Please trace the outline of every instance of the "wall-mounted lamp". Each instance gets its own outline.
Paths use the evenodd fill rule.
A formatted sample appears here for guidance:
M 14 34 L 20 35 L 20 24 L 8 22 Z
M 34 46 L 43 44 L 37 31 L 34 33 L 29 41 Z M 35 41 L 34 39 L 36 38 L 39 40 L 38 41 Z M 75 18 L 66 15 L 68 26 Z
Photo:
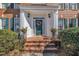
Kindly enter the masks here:
M 28 19 L 30 17 L 30 13 L 28 13 L 27 15 Z
M 48 14 L 49 19 L 51 16 L 51 14 Z

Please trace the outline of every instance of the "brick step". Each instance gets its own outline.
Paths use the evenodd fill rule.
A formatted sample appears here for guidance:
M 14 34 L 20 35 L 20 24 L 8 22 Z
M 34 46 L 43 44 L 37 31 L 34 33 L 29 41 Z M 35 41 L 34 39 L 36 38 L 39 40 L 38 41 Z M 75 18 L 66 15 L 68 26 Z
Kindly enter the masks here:
M 57 48 L 53 48 L 55 47 L 51 48 L 45 48 L 44 50 L 48 51 L 49 49 L 49 51 L 52 50 L 50 51 L 57 50 L 59 49 Z
M 44 49 L 43 47 L 39 48 L 38 47 L 36 48 L 32 47 L 30 48 L 28 47 L 23 50 L 57 50 L 59 49 L 54 47 L 52 48 L 46 48 Z
M 32 45 L 25 45 L 25 47 L 40 47 L 41 46 L 41 47 L 46 45 L 42 44 L 44 45 L 34 45 L 36 44 Z
M 41 50 L 23 50 L 27 53 L 33 53 L 31 52 L 38 53 L 43 53 L 43 51 Z
M 45 50 L 44 49 L 43 47 L 39 48 L 38 47 L 36 48 L 32 47 L 30 48 L 28 47 L 23 50 L 39 50 L 37 51 L 41 50 Z
M 48 44 L 51 45 L 55 45 L 55 43 L 50 43 L 52 44 Z
M 26 47 L 30 46 L 31 47 L 40 46 L 44 46 L 44 44 L 39 44 L 41 45 L 37 44 L 32 44 L 34 45 L 29 44 L 24 46 L 26 46 Z M 55 46 L 55 44 L 51 45 L 48 46 Z
M 53 47 L 49 47 L 45 48 L 45 45 L 39 45 L 41 46 L 35 45 L 28 45 L 30 46 L 26 45 L 25 50 L 25 51 L 30 52 L 28 51 L 36 52 L 37 53 L 45 51 L 43 50 L 47 51 L 51 51 L 49 50 L 54 51 L 58 49 L 52 46 Z M 50 46 L 51 46 L 51 45 L 50 44 Z
M 34 37 L 30 37 L 26 39 L 29 40 L 34 40 L 45 39 L 49 39 L 49 37 L 45 36 L 36 36 Z
M 32 52 L 39 53 L 44 51 L 48 51 L 46 52 L 51 51 L 58 51 L 58 48 L 45 48 L 44 50 L 40 49 L 36 48 L 38 49 L 32 49 L 34 48 L 30 49 L 25 49 L 24 51 L 28 52 Z
M 25 46 L 32 46 L 30 47 L 39 46 L 44 46 L 46 44 L 42 43 L 28 43 L 30 44 L 25 44 Z M 51 44 L 47 45 L 49 46 L 54 46 L 56 44 L 53 43 Z
M 29 41 L 25 41 L 28 43 L 41 43 L 50 42 L 52 40 L 48 40 L 36 41 L 33 40 Z
M 24 46 L 24 51 L 26 52 L 28 52 L 33 53 L 31 52 L 38 53 L 42 53 L 44 51 L 57 51 L 58 50 L 55 46 L 55 41 L 52 41 L 49 37 L 45 36 L 40 36 L 36 37 L 31 37 L 26 39 L 26 42 Z

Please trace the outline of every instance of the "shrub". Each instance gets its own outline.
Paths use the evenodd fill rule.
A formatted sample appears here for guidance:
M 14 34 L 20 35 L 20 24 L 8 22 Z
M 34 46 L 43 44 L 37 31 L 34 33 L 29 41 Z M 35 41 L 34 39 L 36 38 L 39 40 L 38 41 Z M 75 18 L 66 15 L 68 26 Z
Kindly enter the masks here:
M 26 33 L 27 29 L 27 26 L 26 28 L 23 28 L 20 30 L 24 33 Z
M 74 55 L 79 55 L 78 52 L 79 54 L 79 28 L 69 28 L 71 29 L 67 29 L 59 31 L 59 37 L 61 40 L 61 44 L 64 49 L 65 54 L 69 56 L 73 55 L 76 56 Z
M 6 54 L 10 51 L 11 51 L 15 49 L 19 49 L 19 40 L 17 38 L 17 33 L 16 33 L 12 31 L 8 32 L 8 30 L 0 30 L 0 53 L 2 53 Z

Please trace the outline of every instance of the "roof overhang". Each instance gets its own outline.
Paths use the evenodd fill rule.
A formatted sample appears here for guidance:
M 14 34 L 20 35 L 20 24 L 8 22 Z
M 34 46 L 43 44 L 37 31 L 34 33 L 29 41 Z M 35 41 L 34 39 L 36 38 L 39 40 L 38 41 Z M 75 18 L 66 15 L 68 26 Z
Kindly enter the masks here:
M 24 2 L 22 5 L 22 3 L 18 5 L 22 11 L 22 9 L 31 10 L 41 10 L 54 9 L 58 9 L 58 4 L 54 3 L 49 3 L 51 4 L 45 3 L 41 3 L 37 4 L 33 3 L 35 4 L 26 4 L 28 3 L 24 4 Z

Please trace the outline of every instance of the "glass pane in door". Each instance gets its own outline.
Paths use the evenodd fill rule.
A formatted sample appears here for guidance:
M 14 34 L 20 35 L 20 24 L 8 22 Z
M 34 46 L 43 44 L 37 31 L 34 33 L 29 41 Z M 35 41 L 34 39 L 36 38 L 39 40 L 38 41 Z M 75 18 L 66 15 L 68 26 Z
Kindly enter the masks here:
M 36 20 L 36 35 L 42 35 L 42 20 Z

